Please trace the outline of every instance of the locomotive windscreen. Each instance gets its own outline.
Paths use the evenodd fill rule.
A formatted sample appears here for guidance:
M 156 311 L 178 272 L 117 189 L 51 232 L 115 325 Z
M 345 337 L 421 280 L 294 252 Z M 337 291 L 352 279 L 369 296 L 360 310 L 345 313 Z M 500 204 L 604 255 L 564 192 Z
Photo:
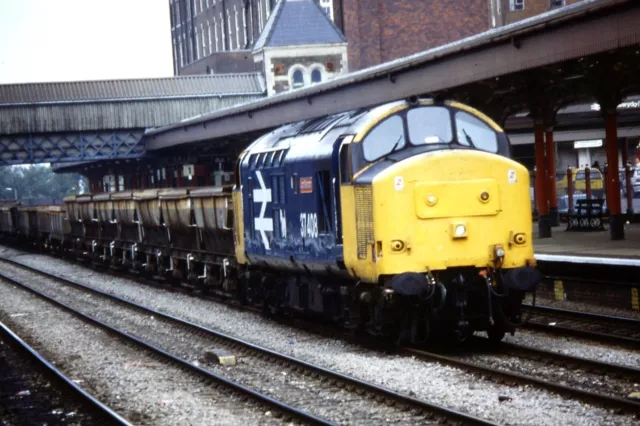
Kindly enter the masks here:
M 362 155 L 367 162 L 375 162 L 384 158 L 388 158 L 398 160 L 404 157 L 427 151 L 446 149 L 474 149 L 509 156 L 509 148 L 506 136 L 497 132 L 487 123 L 464 111 L 449 107 L 441 106 L 421 106 L 399 112 L 383 120 L 371 129 L 362 142 Z

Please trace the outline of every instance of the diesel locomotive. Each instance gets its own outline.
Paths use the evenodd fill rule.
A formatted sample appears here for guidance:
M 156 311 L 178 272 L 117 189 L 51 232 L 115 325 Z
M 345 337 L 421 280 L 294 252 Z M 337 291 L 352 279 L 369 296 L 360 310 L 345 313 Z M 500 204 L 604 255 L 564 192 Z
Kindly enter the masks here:
M 66 197 L 64 208 L 4 206 L 0 209 L 0 227 L 3 234 L 56 253 L 167 280 L 260 307 L 270 315 L 304 315 L 332 321 L 353 329 L 398 342 L 423 342 L 430 338 L 465 338 L 477 331 L 486 331 L 490 339 L 500 341 L 507 332 L 513 333 L 521 321 L 520 304 L 528 292 L 534 292 L 541 279 L 534 262 L 528 171 L 511 158 L 508 136 L 494 121 L 475 109 L 457 102 L 413 98 L 282 126 L 252 142 L 239 156 L 233 174 L 233 185 L 123 191 Z

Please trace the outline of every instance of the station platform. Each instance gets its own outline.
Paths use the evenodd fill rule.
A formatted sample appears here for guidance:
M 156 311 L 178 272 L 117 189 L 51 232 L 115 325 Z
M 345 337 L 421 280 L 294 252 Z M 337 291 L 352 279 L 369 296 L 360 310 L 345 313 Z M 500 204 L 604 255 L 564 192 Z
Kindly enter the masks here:
M 566 223 L 562 223 L 557 227 L 552 228 L 552 238 L 538 238 L 537 223 L 534 223 L 534 250 L 537 261 L 559 261 L 571 263 L 583 263 L 626 266 L 640 266 L 640 223 L 633 223 L 625 225 L 625 240 L 612 241 L 610 235 L 607 223 L 604 231 L 566 231 Z
M 574 303 L 585 304 L 595 309 L 604 307 L 623 310 L 621 312 L 640 312 L 640 223 L 625 224 L 625 240 L 612 241 L 607 223 L 604 231 L 566 231 L 566 222 L 552 229 L 552 238 L 541 238 L 537 237 L 537 223 L 534 223 L 534 251 L 539 271 L 545 276 L 536 294 L 542 299 L 556 303 Z

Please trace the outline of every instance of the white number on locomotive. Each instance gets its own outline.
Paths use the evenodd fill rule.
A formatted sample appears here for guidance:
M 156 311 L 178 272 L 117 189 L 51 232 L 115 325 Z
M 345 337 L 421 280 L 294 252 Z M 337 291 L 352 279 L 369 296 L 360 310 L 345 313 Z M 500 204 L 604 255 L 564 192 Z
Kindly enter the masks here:
M 318 230 L 317 215 L 314 213 L 301 213 L 300 217 L 301 229 L 301 236 L 304 238 L 317 238 L 318 234 Z

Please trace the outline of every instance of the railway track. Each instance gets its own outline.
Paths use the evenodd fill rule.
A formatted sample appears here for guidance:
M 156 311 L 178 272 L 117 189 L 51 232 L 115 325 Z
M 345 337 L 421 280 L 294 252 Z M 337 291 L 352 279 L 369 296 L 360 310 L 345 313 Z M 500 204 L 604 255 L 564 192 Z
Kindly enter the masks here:
M 130 423 L 76 384 L 18 336 L 4 324 L 0 322 L 0 342 L 5 350 L 0 350 L 0 418 L 12 424 L 13 417 L 21 424 L 79 424 L 130 425 Z
M 475 338 L 471 344 L 474 348 L 473 355 L 462 353 L 447 354 L 431 352 L 414 348 L 404 348 L 403 352 L 408 356 L 415 356 L 429 362 L 437 362 L 454 367 L 461 368 L 501 384 L 514 385 L 520 384 L 531 385 L 604 407 L 617 410 L 621 412 L 640 416 L 640 402 L 626 398 L 627 394 L 631 392 L 640 379 L 640 369 L 597 361 L 504 342 L 490 350 L 485 338 Z M 543 376 L 554 376 L 553 369 L 558 370 L 551 381 Z M 488 348 L 485 353 L 477 351 L 483 348 Z M 516 364 L 512 355 L 516 355 Z
M 523 327 L 535 330 L 558 334 L 578 336 L 596 340 L 628 345 L 637 348 L 640 344 L 640 319 L 611 316 L 563 309 L 544 306 L 533 306 L 523 303 L 523 310 L 531 314 L 531 318 Z
M 144 347 L 211 379 L 245 393 L 282 412 L 283 417 L 294 417 L 307 423 L 322 424 L 352 423 L 356 420 L 369 423 L 397 421 L 407 423 L 433 424 L 447 422 L 475 425 L 488 425 L 492 422 L 405 395 L 375 384 L 366 382 L 253 344 L 172 316 L 86 286 L 82 284 L 38 270 L 8 259 L 0 260 L 27 272 L 60 284 L 57 288 L 40 284 L 56 294 L 55 299 L 36 287 L 0 274 L 1 278 L 5 279 L 62 307 L 80 317 Z M 224 356 L 235 355 L 237 365 L 224 368 L 215 364 L 207 363 L 206 368 L 197 367 L 186 359 L 194 359 L 193 348 L 199 348 L 200 359 L 204 348 L 216 348 L 216 352 Z M 180 336 L 180 340 L 187 344 L 171 343 L 172 348 L 168 349 L 149 341 L 150 329 L 160 330 L 167 335 Z M 311 413 L 321 406 L 329 407 L 332 414 L 323 416 Z M 286 383 L 279 385 L 277 378 L 286 374 Z M 135 317 L 141 326 L 126 326 L 133 323 Z M 120 326 L 116 327 L 108 324 L 119 321 Z M 96 308 L 96 299 L 101 299 L 100 307 Z M 74 299 L 66 302 L 56 299 Z M 152 325 L 148 324 L 149 318 L 153 318 Z M 302 404 L 306 409 L 297 408 Z M 80 304 L 84 307 L 71 306 Z

